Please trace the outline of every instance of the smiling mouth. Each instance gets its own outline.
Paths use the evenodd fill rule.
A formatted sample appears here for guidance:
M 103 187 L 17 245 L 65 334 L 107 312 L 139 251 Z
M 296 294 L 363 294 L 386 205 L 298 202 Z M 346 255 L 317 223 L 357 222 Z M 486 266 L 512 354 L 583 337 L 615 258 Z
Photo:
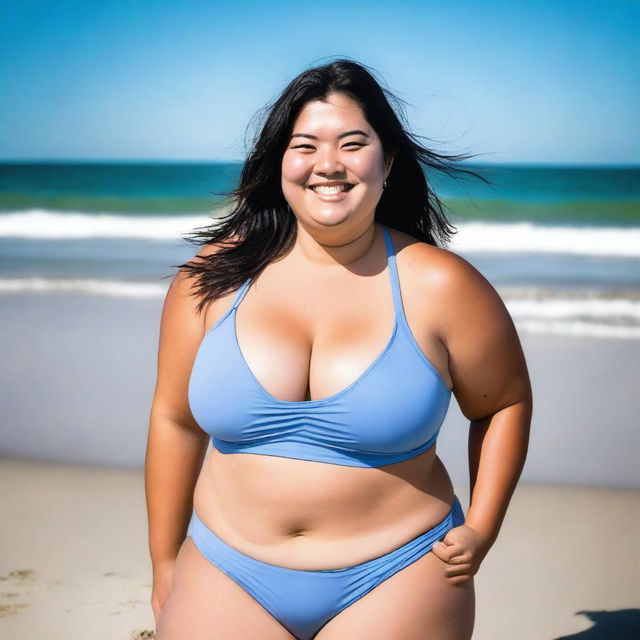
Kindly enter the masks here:
M 322 185 L 315 185 L 308 188 L 319 194 L 332 195 L 338 194 L 346 191 L 350 191 L 355 185 L 351 184 L 343 184 L 339 185 L 326 186 Z

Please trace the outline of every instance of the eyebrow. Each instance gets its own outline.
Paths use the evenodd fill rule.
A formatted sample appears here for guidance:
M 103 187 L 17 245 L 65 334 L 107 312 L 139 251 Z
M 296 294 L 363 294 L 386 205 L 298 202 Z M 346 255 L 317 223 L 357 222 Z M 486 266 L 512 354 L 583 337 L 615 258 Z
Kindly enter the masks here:
M 366 137 L 371 137 L 365 131 L 359 130 L 351 130 L 338 135 L 338 139 L 352 135 L 356 135 L 357 134 L 362 135 Z M 310 134 L 304 133 L 295 133 L 291 135 L 291 138 L 298 137 L 303 137 L 313 139 L 318 139 L 318 137 Z

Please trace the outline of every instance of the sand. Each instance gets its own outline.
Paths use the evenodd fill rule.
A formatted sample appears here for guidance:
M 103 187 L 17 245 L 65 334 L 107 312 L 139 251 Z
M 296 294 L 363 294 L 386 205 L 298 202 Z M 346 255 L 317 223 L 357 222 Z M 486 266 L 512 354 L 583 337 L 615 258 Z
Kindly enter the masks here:
M 154 619 L 150 604 L 151 572 L 147 549 L 147 531 L 142 472 L 137 470 L 4 459 L 0 460 L 0 549 L 0 639 L 38 640 L 141 640 L 153 637 Z M 476 576 L 477 612 L 474 640 L 551 640 L 593 628 L 595 634 L 576 638 L 639 638 L 640 600 L 640 490 L 522 484 L 518 487 L 498 539 Z M 468 505 L 468 486 L 455 486 L 465 511 Z M 633 633 L 620 630 L 623 624 L 637 624 Z M 596 626 L 587 615 L 598 618 Z

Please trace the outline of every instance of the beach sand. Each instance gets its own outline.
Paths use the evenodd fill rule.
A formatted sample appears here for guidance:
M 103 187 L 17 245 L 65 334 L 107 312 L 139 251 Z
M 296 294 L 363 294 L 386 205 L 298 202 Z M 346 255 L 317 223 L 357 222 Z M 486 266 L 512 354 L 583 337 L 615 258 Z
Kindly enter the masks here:
M 5 459 L 0 460 L 0 512 L 2 516 L 0 536 L 0 638 L 27 640 L 139 640 L 152 637 L 154 619 L 150 605 L 151 573 L 147 547 L 143 476 L 140 470 Z M 500 535 L 476 576 L 477 612 L 474 640 L 551 640 L 593 628 L 594 635 L 579 635 L 575 638 L 637 639 L 640 602 L 640 491 L 520 484 L 516 491 Z M 468 487 L 455 486 L 465 511 L 468 505 Z M 602 612 L 596 625 L 583 612 Z

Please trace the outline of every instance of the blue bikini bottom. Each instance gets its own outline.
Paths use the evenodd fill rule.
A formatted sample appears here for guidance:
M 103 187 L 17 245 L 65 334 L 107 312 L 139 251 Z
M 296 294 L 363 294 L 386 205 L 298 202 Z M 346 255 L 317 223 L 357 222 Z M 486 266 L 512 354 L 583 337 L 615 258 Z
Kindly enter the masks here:
M 350 567 L 325 570 L 302 570 L 284 567 L 263 562 L 245 554 L 227 544 L 205 525 L 193 510 L 187 534 L 191 537 L 202 555 L 242 587 L 276 619 L 299 640 L 310 640 L 332 618 L 381 583 L 429 552 L 435 541 L 443 539 L 449 530 L 464 523 L 464 513 L 456 495 L 453 507 L 440 523 L 401 546 L 381 556 Z

